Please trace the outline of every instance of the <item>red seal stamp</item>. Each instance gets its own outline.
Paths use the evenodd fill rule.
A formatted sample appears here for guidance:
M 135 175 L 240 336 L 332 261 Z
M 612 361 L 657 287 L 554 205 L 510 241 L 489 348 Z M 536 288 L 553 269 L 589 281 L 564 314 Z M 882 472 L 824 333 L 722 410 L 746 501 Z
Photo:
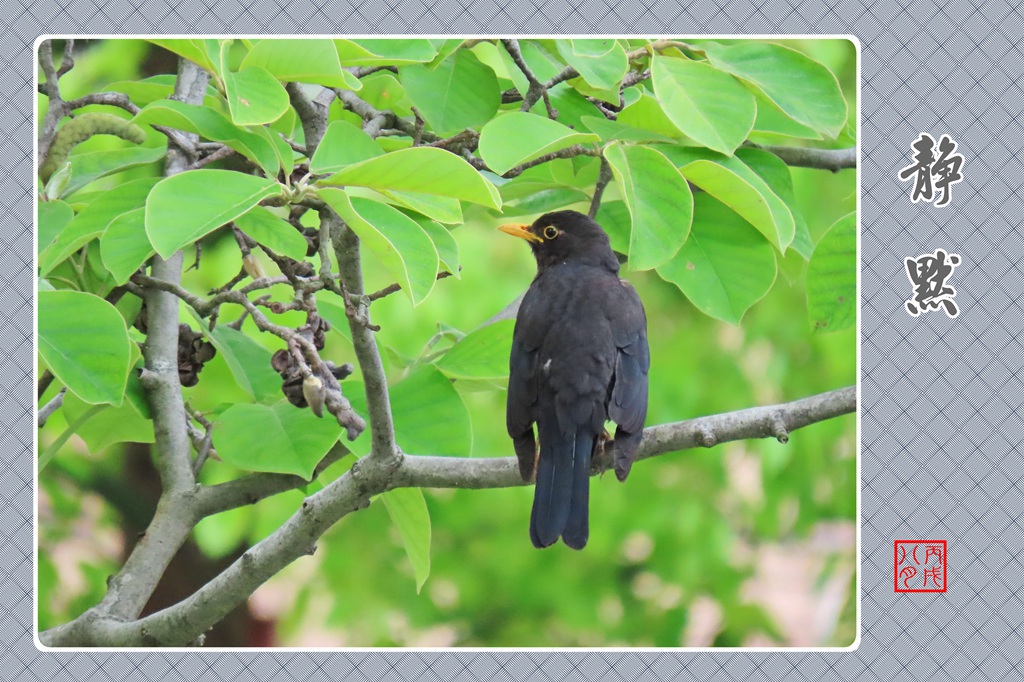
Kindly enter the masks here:
M 946 592 L 947 560 L 946 551 L 947 545 L 946 540 L 895 540 L 894 545 L 894 592 Z

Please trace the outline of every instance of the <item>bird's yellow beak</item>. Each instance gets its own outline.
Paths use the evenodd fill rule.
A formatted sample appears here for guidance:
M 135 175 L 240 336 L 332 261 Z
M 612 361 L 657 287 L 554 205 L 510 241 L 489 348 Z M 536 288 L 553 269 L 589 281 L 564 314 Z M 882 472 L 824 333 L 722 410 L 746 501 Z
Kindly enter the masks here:
M 507 234 L 521 238 L 531 242 L 538 243 L 544 240 L 530 231 L 530 225 L 526 224 L 505 224 L 498 227 L 497 229 Z

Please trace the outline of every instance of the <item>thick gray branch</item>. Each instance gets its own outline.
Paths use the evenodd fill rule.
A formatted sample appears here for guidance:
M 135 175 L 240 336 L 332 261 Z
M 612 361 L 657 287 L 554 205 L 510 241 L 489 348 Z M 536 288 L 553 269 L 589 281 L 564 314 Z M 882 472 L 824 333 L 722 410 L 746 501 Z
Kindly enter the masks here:
M 39 634 L 42 642 L 49 646 L 180 646 L 192 642 L 279 570 L 301 556 L 312 553 L 319 537 L 343 516 L 368 504 L 370 497 L 396 487 L 490 488 L 523 485 L 514 457 L 474 459 L 445 457 L 406 456 L 397 469 L 380 460 L 366 459 L 356 463 L 351 470 L 305 501 L 302 506 L 282 527 L 253 547 L 225 571 L 184 601 L 136 622 L 123 622 L 90 612 L 72 622 Z M 775 406 L 760 407 L 647 428 L 637 458 L 644 459 L 669 452 L 747 438 L 764 437 L 788 438 L 788 433 L 804 426 L 853 412 L 856 408 L 856 390 L 853 386 Z M 249 503 L 245 496 L 268 491 L 276 492 L 299 484 L 296 477 L 267 477 L 259 479 L 248 477 L 248 485 L 211 488 L 238 505 Z M 194 508 L 210 512 L 231 507 L 200 496 Z
M 195 520 L 190 508 L 190 499 L 195 482 L 189 455 L 189 440 L 185 426 L 187 421 L 178 373 L 177 351 L 178 343 L 178 299 L 172 293 L 147 287 L 144 291 L 148 328 L 144 353 L 145 367 L 141 378 L 152 413 L 155 438 L 155 465 L 159 473 L 163 489 L 153 521 L 117 576 L 111 579 L 107 594 L 95 610 L 114 617 L 128 619 L 135 618 L 145 605 L 172 558 L 190 532 Z M 200 102 L 205 91 L 208 74 L 192 63 L 181 59 L 175 92 L 183 102 Z M 179 252 L 166 261 L 155 255 L 152 268 L 152 278 L 172 284 L 180 282 L 183 255 Z M 169 176 L 184 171 L 189 161 L 183 152 L 172 147 L 168 151 L 165 175 Z
M 813 168 L 835 172 L 846 169 L 854 169 L 857 165 L 857 151 L 855 147 L 843 149 L 820 149 L 805 147 L 773 146 L 765 146 L 748 143 L 744 146 L 765 150 L 777 156 L 785 163 L 790 166 Z
M 369 326 L 369 313 L 367 303 L 360 303 L 360 315 L 349 315 L 349 323 L 353 345 L 358 363 L 364 379 L 372 442 L 371 456 L 392 463 L 400 462 L 401 454 L 395 441 L 393 421 L 386 376 L 374 335 Z M 328 221 L 342 281 L 348 296 L 360 297 L 365 293 L 360 261 L 360 242 L 355 233 L 345 225 L 333 211 L 323 209 L 320 220 Z

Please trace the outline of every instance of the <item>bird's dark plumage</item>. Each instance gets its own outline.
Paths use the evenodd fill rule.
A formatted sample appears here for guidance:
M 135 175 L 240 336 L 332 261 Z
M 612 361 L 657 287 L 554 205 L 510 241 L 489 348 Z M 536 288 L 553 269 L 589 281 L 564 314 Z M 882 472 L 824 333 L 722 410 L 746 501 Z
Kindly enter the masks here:
M 573 210 L 544 214 L 531 225 L 503 225 L 500 230 L 528 240 L 539 269 L 519 308 L 512 342 L 507 409 L 507 430 L 513 440 L 523 480 L 537 478 L 529 530 L 535 547 L 551 546 L 561 536 L 568 546 L 581 550 L 589 537 L 589 484 L 591 460 L 608 418 L 616 423 L 615 441 L 618 447 L 615 468 L 619 481 L 626 478 L 642 434 L 647 408 L 649 357 L 644 308 L 634 288 L 618 276 L 619 266 L 605 233 L 595 221 Z

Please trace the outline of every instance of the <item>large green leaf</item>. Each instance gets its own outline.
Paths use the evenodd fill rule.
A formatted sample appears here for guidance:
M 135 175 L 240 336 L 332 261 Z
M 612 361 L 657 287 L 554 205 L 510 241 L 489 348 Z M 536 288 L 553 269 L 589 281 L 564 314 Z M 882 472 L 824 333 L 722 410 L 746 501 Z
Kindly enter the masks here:
M 358 127 L 347 121 L 340 120 L 330 123 L 310 162 L 310 171 L 318 174 L 335 172 L 346 166 L 385 154 L 384 150 L 371 137 Z
M 107 403 L 119 406 L 123 402 L 131 355 L 130 342 L 124 319 L 112 305 L 100 297 L 87 293 L 71 291 L 40 291 L 38 297 L 38 334 L 39 352 L 48 367 L 58 379 L 83 401 L 93 404 Z
M 144 107 L 157 100 L 168 99 L 173 95 L 177 78 L 176 74 L 160 74 L 155 76 L 137 80 L 120 81 L 104 86 L 105 91 L 119 92 L 126 94 L 134 105 Z M 202 104 L 206 106 L 217 106 L 216 91 L 212 84 L 207 87 L 207 93 Z
M 636 129 L 646 131 L 676 140 L 685 137 L 681 131 L 666 114 L 662 106 L 656 98 L 648 94 L 642 94 L 637 100 L 624 108 L 617 117 L 616 121 Z
M 652 79 L 655 92 L 666 115 L 678 129 L 700 144 L 721 153 L 730 154 L 744 141 L 752 129 L 756 114 L 755 98 L 733 77 L 703 62 L 655 55 L 652 59 Z
M 211 333 L 205 320 L 201 320 L 193 311 L 193 316 L 201 327 L 203 332 L 216 349 L 219 356 L 223 358 L 239 386 L 255 400 L 264 403 L 270 403 L 279 398 L 282 384 L 281 376 L 271 367 L 271 352 L 247 334 L 224 325 L 216 325 Z
M 226 97 L 232 121 L 238 125 L 259 125 L 272 122 L 281 117 L 289 108 L 290 104 L 288 95 L 280 81 L 261 66 L 251 66 L 232 73 L 229 69 L 228 62 L 231 40 L 221 41 L 220 56 L 221 76 L 224 80 Z
M 661 153 L 650 148 L 613 143 L 606 148 L 605 155 L 621 188 L 622 194 L 630 212 L 632 226 L 629 249 L 629 266 L 631 270 L 642 270 L 654 268 L 670 260 L 686 241 L 693 215 L 693 196 L 685 179 L 674 165 Z
M 577 144 L 599 142 L 598 136 L 591 133 L 578 133 L 564 125 L 543 116 L 522 112 L 510 112 L 493 120 L 482 128 L 479 144 L 479 153 L 491 170 L 500 175 L 520 164 L 551 152 Z
M 614 38 L 586 38 L 585 39 L 555 40 L 556 48 L 559 54 L 566 62 L 577 70 L 586 83 L 595 88 L 606 89 L 617 88 L 628 68 L 628 61 L 624 50 Z
M 787 207 L 793 218 L 795 230 L 790 247 L 798 252 L 806 262 L 811 257 L 814 247 L 807 222 L 803 215 L 796 197 L 792 176 L 789 167 L 780 158 L 769 152 L 757 149 L 745 149 L 737 150 L 736 157 L 765 181 L 771 190 Z
M 154 187 L 146 202 L 146 231 L 158 254 L 166 258 L 179 249 L 195 241 L 254 207 L 262 200 L 280 192 L 281 186 L 271 180 L 227 170 L 200 169 L 185 172 L 163 179 Z
M 268 175 L 276 176 L 280 166 L 280 161 L 272 144 L 258 134 L 234 124 L 227 116 L 209 107 L 189 104 L 172 100 L 159 100 L 148 105 L 136 115 L 134 122 L 171 127 L 195 133 L 208 140 L 221 142 L 259 165 Z
M 409 65 L 400 70 L 400 81 L 409 97 L 435 133 L 444 136 L 482 125 L 494 116 L 501 101 L 501 94 L 496 76 L 491 68 L 480 62 L 472 52 L 463 49 L 433 68 L 422 65 Z
M 381 202 L 359 197 L 351 197 L 344 191 L 325 187 L 320 192 L 322 198 L 331 205 L 360 238 L 361 243 L 376 255 L 401 286 L 414 305 L 426 298 L 436 282 L 438 256 L 432 240 L 416 222 L 397 209 Z
M 454 456 L 468 456 L 471 450 L 472 438 L 469 413 L 461 398 L 447 377 L 430 364 L 418 368 L 389 388 L 396 435 L 399 447 L 407 454 Z M 364 387 L 358 382 L 345 381 L 345 395 L 351 402 L 354 409 L 363 416 L 367 415 Z M 363 436 L 347 446 L 359 456 L 367 454 L 370 448 L 369 438 Z
M 74 154 L 70 158 L 72 172 L 71 179 L 60 195 L 66 197 L 81 189 L 96 179 L 158 161 L 164 157 L 166 150 L 161 148 L 129 147 L 124 148 Z
M 380 65 L 399 66 L 407 64 L 430 62 L 437 53 L 437 49 L 429 39 L 408 38 L 398 39 L 378 39 L 362 38 L 357 40 L 345 39 L 338 39 L 334 41 L 341 63 L 345 66 L 367 66 Z
M 217 56 L 219 52 L 218 41 L 211 39 L 156 39 L 150 38 L 148 41 L 187 59 L 194 62 L 215 75 L 219 72 Z
M 356 77 L 341 67 L 336 47 L 331 40 L 306 38 L 296 39 L 271 38 L 256 41 L 240 65 L 240 69 L 257 66 L 261 67 L 279 80 L 318 84 L 333 88 L 344 88 L 358 91 L 363 85 Z
M 83 208 L 74 219 L 65 225 L 56 238 L 39 256 L 40 275 L 45 276 L 56 266 L 91 240 L 99 236 L 115 218 L 142 205 L 146 200 L 151 190 L 158 182 L 160 178 L 144 178 L 127 182 L 98 196 Z
M 695 205 L 693 227 L 689 238 L 675 258 L 658 268 L 659 275 L 678 286 L 697 308 L 710 316 L 738 325 L 744 313 L 767 293 L 776 277 L 776 262 L 773 247 L 762 239 L 755 229 L 729 207 L 707 194 L 701 193 L 694 196 Z
M 144 208 L 140 207 L 116 217 L 107 227 L 100 238 L 100 253 L 103 264 L 114 278 L 117 284 L 124 284 L 154 252 L 153 248 L 145 231 Z
M 119 407 L 107 407 L 81 422 L 75 433 L 84 441 L 90 452 L 96 453 L 113 444 L 122 442 L 151 443 L 155 440 L 152 420 L 138 409 L 139 401 L 145 401 L 142 388 L 136 376 L 130 374 L 126 389 L 126 398 Z M 72 394 L 66 396 L 62 408 L 69 424 L 77 422 L 93 407 Z
M 271 406 L 260 404 L 234 404 L 218 416 L 215 422 L 217 453 L 224 461 L 247 470 L 299 475 L 310 480 L 316 466 L 338 439 L 341 432 L 335 419 L 316 417 L 309 409 L 298 409 L 283 399 Z
M 595 116 L 581 116 L 581 123 L 592 132 L 598 135 L 605 142 L 617 141 L 638 143 L 649 142 L 675 142 L 674 138 L 649 130 L 634 127 L 617 120 L 613 121 L 603 117 Z
M 452 153 L 441 149 L 428 147 L 413 147 L 394 151 L 381 156 L 350 165 L 317 184 L 328 187 L 350 185 L 367 187 L 381 191 L 394 190 L 437 195 L 464 200 L 496 209 L 500 208 L 501 203 L 497 189 L 464 160 Z
M 458 379 L 485 380 L 495 382 L 505 382 L 508 378 L 512 336 L 515 320 L 503 320 L 483 327 L 468 334 L 451 347 L 436 363 L 437 368 L 450 378 Z
M 752 84 L 768 99 L 794 120 L 831 137 L 836 137 L 843 129 L 847 116 L 847 106 L 836 77 L 823 65 L 798 51 L 781 45 L 754 41 L 744 41 L 732 45 L 708 44 L 705 48 L 709 59 L 714 66 L 730 73 Z
M 449 229 L 434 221 L 420 216 L 412 215 L 412 219 L 418 224 L 431 239 L 437 251 L 440 263 L 457 279 L 461 279 L 459 255 L 459 247 L 455 238 L 451 233 Z
M 74 211 L 68 203 L 58 200 L 38 202 L 38 215 L 37 246 L 39 254 L 53 242 L 61 232 L 74 218 Z
M 394 525 L 398 531 L 413 569 L 418 594 L 429 575 L 430 565 L 431 525 L 428 509 L 421 490 L 417 488 L 398 488 L 385 493 L 380 496 Z
M 243 232 L 253 239 L 276 253 L 300 261 L 306 258 L 308 244 L 304 236 L 292 225 L 263 207 L 257 206 L 236 218 L 234 222 Z
M 453 198 L 427 194 L 399 191 L 382 191 L 382 193 L 399 205 L 417 212 L 433 220 L 447 224 L 462 224 L 464 220 L 460 202 Z
M 807 277 L 807 290 L 808 312 L 815 331 L 838 331 L 852 327 L 856 323 L 857 306 L 856 291 L 857 267 L 857 217 L 855 213 L 850 213 L 835 222 L 817 244 L 808 266 Z

